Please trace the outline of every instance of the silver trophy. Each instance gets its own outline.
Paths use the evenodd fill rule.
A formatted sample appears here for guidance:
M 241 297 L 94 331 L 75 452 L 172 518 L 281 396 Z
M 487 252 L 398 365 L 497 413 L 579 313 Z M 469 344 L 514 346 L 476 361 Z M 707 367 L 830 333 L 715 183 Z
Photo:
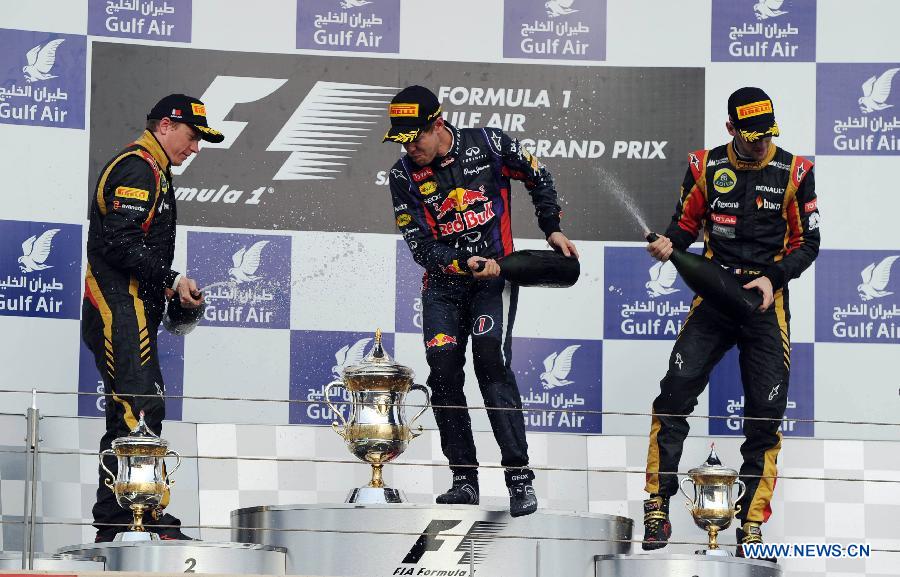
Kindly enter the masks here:
M 115 494 L 118 504 L 123 508 L 132 510 L 134 520 L 128 530 L 117 534 L 114 541 L 136 541 L 159 540 L 159 535 L 147 531 L 143 525 L 143 516 L 146 510 L 162 510 L 168 502 L 163 501 L 167 494 L 169 485 L 173 484 L 171 476 L 181 464 L 181 457 L 175 452 L 168 449 L 168 442 L 154 434 L 147 426 L 144 420 L 144 412 L 141 410 L 138 425 L 128 436 L 120 437 L 112 441 L 112 448 L 99 452 L 100 465 L 109 476 L 104 482 Z M 108 455 L 117 457 L 118 474 L 114 475 L 106 466 L 102 460 Z M 166 472 L 164 458 L 170 456 L 177 458 L 176 466 L 170 471 Z
M 740 506 L 736 506 L 735 502 L 739 501 L 746 491 L 746 486 L 738 477 L 738 471 L 723 466 L 716 453 L 713 445 L 706 461 L 703 465 L 689 470 L 688 475 L 680 484 L 680 490 L 688 499 L 686 505 L 698 527 L 708 532 L 710 548 L 697 551 L 696 554 L 727 556 L 731 553 L 719 548 L 717 538 L 718 532 L 729 527 L 734 517 L 740 510 Z M 693 483 L 693 497 L 685 491 L 684 484 L 689 481 Z M 732 488 L 735 484 L 740 486 L 739 494 L 733 500 Z
M 367 486 L 352 490 L 346 501 L 350 503 L 398 503 L 406 501 L 400 491 L 384 486 L 382 475 L 383 465 L 393 460 L 405 451 L 410 441 L 421 434 L 421 425 L 416 432 L 410 428 L 430 406 L 430 398 L 426 387 L 413 383 L 414 372 L 409 368 L 394 362 L 384 350 L 381 341 L 381 331 L 377 329 L 373 349 L 361 364 L 345 368 L 341 379 L 330 383 L 325 388 L 325 401 L 340 421 L 334 421 L 331 426 L 346 442 L 351 453 L 372 466 L 372 477 Z M 426 403 L 407 425 L 405 422 L 404 398 L 410 390 L 419 390 L 425 394 Z M 349 416 L 345 419 L 330 398 L 330 392 L 333 387 L 343 387 L 351 396 Z

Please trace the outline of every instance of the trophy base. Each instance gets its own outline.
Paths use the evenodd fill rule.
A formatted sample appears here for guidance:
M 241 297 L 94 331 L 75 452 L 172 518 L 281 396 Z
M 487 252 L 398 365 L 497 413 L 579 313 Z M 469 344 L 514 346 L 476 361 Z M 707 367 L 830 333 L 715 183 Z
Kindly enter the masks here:
M 724 549 L 703 549 L 695 551 L 696 555 L 710 556 L 727 557 L 733 556 L 732 553 Z
M 129 542 L 152 541 L 160 541 L 160 538 L 158 534 L 146 531 L 126 531 L 116 534 L 113 540 L 115 542 Z
M 350 493 L 345 501 L 347 503 L 372 504 L 399 503 L 403 503 L 407 501 L 404 494 L 399 490 L 386 487 L 378 488 L 367 486 L 353 489 Z

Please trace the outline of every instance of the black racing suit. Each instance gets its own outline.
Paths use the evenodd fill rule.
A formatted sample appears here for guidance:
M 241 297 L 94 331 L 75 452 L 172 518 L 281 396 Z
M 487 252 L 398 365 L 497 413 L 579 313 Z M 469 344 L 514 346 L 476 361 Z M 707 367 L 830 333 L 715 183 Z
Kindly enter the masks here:
M 759 162 L 743 162 L 737 158 L 732 143 L 689 154 L 689 164 L 674 217 L 666 232 L 676 248 L 686 249 L 704 228 L 704 256 L 730 270 L 744 284 L 762 275 L 773 283 L 775 302 L 766 312 L 754 314 L 745 324 L 737 324 L 697 296 L 671 352 L 668 371 L 661 383 L 661 394 L 654 400 L 648 457 L 646 491 L 671 496 L 677 492 L 676 472 L 689 426 L 686 417 L 663 415 L 690 415 L 707 383 L 711 371 L 731 346 L 738 345 L 746 416 L 772 420 L 745 420 L 740 474 L 747 487 L 738 516 L 742 521 L 766 522 L 771 512 L 770 503 L 777 473 L 776 462 L 782 440 L 779 428 L 786 409 L 790 363 L 790 318 L 787 282 L 799 276 L 817 257 L 820 238 L 812 162 L 771 145 L 767 157 Z
M 529 465 L 521 401 L 511 364 L 511 337 L 516 308 L 518 288 L 500 279 L 474 280 L 465 262 L 474 255 L 500 260 L 514 250 L 511 223 L 510 178 L 523 181 L 532 198 L 539 226 L 546 236 L 560 230 L 560 212 L 551 174 L 529 153 L 498 129 L 460 129 L 446 125 L 454 140 L 449 152 L 423 168 L 404 155 L 389 172 L 396 222 L 416 261 L 427 270 L 423 279 L 423 335 L 430 372 L 428 380 L 443 451 L 455 475 L 475 476 L 478 464 L 468 410 L 440 408 L 444 406 L 465 407 L 463 368 L 467 343 L 471 334 L 474 368 L 498 445 L 508 485 L 525 475 L 530 481 L 533 472 L 512 470 Z
M 100 442 L 100 450 L 108 449 L 115 438 L 126 435 L 137 426 L 139 414 L 143 410 L 148 427 L 159 435 L 165 417 L 164 388 L 157 351 L 157 331 L 164 310 L 165 288 L 173 288 L 180 275 L 171 269 L 174 254 L 176 223 L 175 199 L 168 158 L 151 132 L 145 132 L 138 140 L 119 153 L 103 168 L 91 197 L 87 249 L 88 264 L 82 313 L 82 338 L 93 354 L 107 394 L 106 411 L 106 431 Z M 118 505 L 112 491 L 103 483 L 107 475 L 100 468 L 100 481 L 93 513 L 99 535 L 109 536 L 125 529 L 106 524 L 131 523 L 132 514 Z M 168 514 L 154 515 L 147 515 L 147 524 L 178 525 L 180 521 Z M 103 461 L 114 474 L 117 470 L 116 459 L 108 457 Z

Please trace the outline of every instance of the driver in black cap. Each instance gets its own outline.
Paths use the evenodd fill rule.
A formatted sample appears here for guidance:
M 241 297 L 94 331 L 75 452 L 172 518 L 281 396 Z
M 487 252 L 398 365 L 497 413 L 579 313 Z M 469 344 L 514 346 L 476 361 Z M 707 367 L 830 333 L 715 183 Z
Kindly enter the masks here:
M 452 487 L 436 499 L 439 504 L 479 504 L 478 463 L 463 387 L 466 345 L 471 335 L 474 369 L 500 451 L 510 498 L 511 516 L 531 514 L 538 508 L 528 456 L 521 399 L 511 365 L 511 336 L 519 288 L 500 277 L 499 260 L 513 251 L 510 179 L 521 180 L 529 192 L 539 226 L 553 249 L 577 258 L 576 248 L 560 230 L 560 210 L 552 177 L 545 167 L 518 143 L 496 128 L 458 129 L 443 121 L 439 100 L 428 88 L 410 85 L 395 96 L 389 107 L 391 126 L 384 140 L 402 144 L 407 154 L 394 164 L 389 177 L 396 222 L 417 263 L 426 269 L 422 290 L 424 340 L 430 372 L 428 380 L 443 451 L 452 469 Z
M 769 519 L 782 439 L 780 428 L 787 404 L 791 349 L 788 281 L 800 276 L 817 257 L 820 240 L 818 211 L 812 162 L 776 146 L 772 139 L 780 134 L 771 98 L 758 87 L 742 87 L 728 97 L 726 129 L 732 139 L 728 144 L 691 153 L 675 212 L 665 234 L 646 248 L 655 259 L 667 261 L 675 247 L 685 251 L 704 229 L 704 256 L 734 274 L 746 289 L 758 291 L 763 298 L 759 311 L 743 323 L 737 323 L 699 297 L 695 297 L 672 351 L 660 392 L 653 403 L 645 489 L 649 496 L 644 502 L 644 550 L 665 547 L 671 535 L 668 499 L 678 491 L 677 475 L 683 444 L 689 430 L 687 418 L 707 384 L 711 371 L 730 348 L 738 346 L 744 402 L 743 432 L 746 439 L 741 448 L 743 462 L 739 474 L 747 489 L 740 501 L 737 556 L 744 556 L 743 544 L 762 543 L 761 525 Z
M 178 93 L 161 99 L 147 116 L 146 129 L 139 138 L 115 155 L 102 169 L 90 200 L 86 279 L 82 315 L 82 337 L 93 355 L 104 384 L 106 399 L 106 431 L 100 442 L 100 450 L 108 449 L 115 438 L 125 436 L 137 426 L 141 411 L 149 428 L 159 436 L 165 415 L 164 386 L 157 351 L 157 328 L 162 318 L 165 300 L 177 294 L 182 307 L 197 308 L 204 302 L 194 280 L 171 269 L 175 249 L 176 207 L 171 170 L 199 151 L 199 141 L 221 142 L 225 136 L 208 126 L 205 106 L 200 100 Z M 132 521 L 132 513 L 118 506 L 114 493 L 103 483 L 106 476 L 100 468 L 100 482 L 93 511 L 97 542 L 110 541 Z M 145 525 L 163 539 L 191 539 L 180 531 L 180 521 L 171 515 L 153 511 L 145 514 Z M 107 458 L 104 462 L 115 475 L 117 468 L 116 458 Z M 162 505 L 168 504 L 168 491 Z

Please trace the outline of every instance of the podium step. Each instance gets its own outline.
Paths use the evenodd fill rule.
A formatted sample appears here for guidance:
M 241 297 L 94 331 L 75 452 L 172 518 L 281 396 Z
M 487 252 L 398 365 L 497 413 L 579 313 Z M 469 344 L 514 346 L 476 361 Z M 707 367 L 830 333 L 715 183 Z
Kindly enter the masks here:
M 662 555 L 658 554 L 637 554 L 635 555 L 621 555 L 599 556 L 595 558 L 595 577 L 644 577 L 652 575 L 671 577 L 782 577 L 782 569 L 776 564 L 766 561 L 725 556 L 712 556 L 681 554 Z
M 631 551 L 632 519 L 610 515 L 542 510 L 524 517 L 512 518 L 505 509 L 452 505 L 366 504 L 303 505 L 259 507 L 236 510 L 231 513 L 232 539 L 287 548 L 287 573 L 348 577 L 390 577 L 406 575 L 422 577 L 472 577 L 473 569 L 476 577 L 594 577 L 594 555 L 624 554 Z
M 120 571 L 172 573 L 207 573 L 249 575 L 286 575 L 286 556 L 283 549 L 265 545 L 245 543 L 190 541 L 140 541 L 136 542 L 118 542 L 96 543 L 63 547 L 58 552 L 74 555 L 105 558 L 107 571 Z

